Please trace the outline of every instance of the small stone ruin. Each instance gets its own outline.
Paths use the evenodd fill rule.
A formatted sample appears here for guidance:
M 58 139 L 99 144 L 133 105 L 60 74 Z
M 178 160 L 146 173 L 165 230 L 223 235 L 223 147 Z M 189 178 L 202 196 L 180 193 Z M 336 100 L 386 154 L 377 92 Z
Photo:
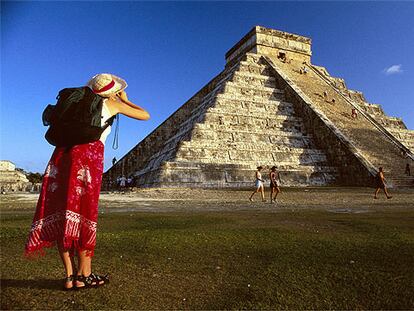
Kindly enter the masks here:
M 14 192 L 19 191 L 26 191 L 28 186 L 31 185 L 25 174 L 18 170 L 16 168 L 15 164 L 10 161 L 6 160 L 0 160 L 0 193 Z

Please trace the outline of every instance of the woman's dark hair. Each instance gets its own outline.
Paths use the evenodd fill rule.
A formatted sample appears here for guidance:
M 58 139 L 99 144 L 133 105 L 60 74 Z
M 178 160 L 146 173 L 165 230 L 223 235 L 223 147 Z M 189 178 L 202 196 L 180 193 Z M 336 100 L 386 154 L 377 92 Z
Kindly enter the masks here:
M 257 169 L 260 170 L 264 168 L 262 166 L 258 166 Z
M 383 168 L 381 167 L 379 167 L 379 171 L 383 171 Z
M 272 166 L 271 170 L 273 171 L 277 169 L 277 167 L 276 166 Z

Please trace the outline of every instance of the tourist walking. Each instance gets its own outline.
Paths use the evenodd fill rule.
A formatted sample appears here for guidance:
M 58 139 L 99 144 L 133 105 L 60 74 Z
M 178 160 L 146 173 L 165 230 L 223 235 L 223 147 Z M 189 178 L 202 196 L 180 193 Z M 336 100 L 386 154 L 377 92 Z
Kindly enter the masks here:
M 273 166 L 270 171 L 269 175 L 271 192 L 270 195 L 270 203 L 276 203 L 276 199 L 279 193 L 281 192 L 280 187 L 281 182 L 279 170 L 278 172 L 276 166 Z M 273 198 L 273 193 L 275 193 L 275 194 Z
M 46 168 L 32 226 L 25 247 L 25 254 L 30 255 L 42 253 L 45 247 L 57 246 L 65 271 L 64 289 L 95 287 L 107 283 L 110 278 L 92 273 L 91 264 L 96 242 L 96 236 L 99 194 L 102 180 L 104 148 L 105 141 L 110 131 L 110 125 L 106 127 L 97 140 L 85 143 L 56 147 Z M 102 130 L 111 118 L 119 113 L 138 120 L 149 120 L 149 114 L 142 108 L 134 104 L 129 100 L 125 91 L 127 84 L 123 79 L 111 74 L 98 74 L 92 78 L 84 88 L 77 88 L 87 95 L 73 105 L 86 104 L 98 101 L 102 110 L 100 119 Z M 77 268 L 73 258 L 76 252 L 78 259 Z M 73 135 L 72 131 L 66 139 L 71 139 Z M 62 125 L 62 121 L 51 125 Z
M 377 196 L 378 192 L 382 189 L 384 192 L 387 198 L 387 199 L 391 199 L 393 197 L 389 195 L 386 186 L 385 179 L 382 167 L 379 167 L 379 170 L 376 176 L 376 189 L 374 195 L 374 199 L 375 199 L 379 198 Z
M 256 190 L 252 193 L 249 199 L 251 201 L 253 201 L 253 197 L 255 193 L 261 192 L 262 202 L 265 202 L 264 185 L 264 181 L 262 178 L 261 171 L 263 168 L 264 167 L 260 166 L 258 168 L 257 166 L 257 171 L 255 173 L 255 186 Z

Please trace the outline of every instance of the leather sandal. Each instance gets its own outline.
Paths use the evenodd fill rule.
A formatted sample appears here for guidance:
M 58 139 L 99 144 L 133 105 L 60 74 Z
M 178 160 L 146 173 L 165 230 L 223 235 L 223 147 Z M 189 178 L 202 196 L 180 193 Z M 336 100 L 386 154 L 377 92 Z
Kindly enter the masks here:
M 64 284 L 68 283 L 71 282 L 72 282 L 72 287 L 66 287 L 65 285 L 63 286 L 63 290 L 66 291 L 73 290 L 75 287 L 74 283 L 75 279 L 75 276 L 73 275 L 71 275 L 67 277 L 64 280 Z
M 94 288 L 105 285 L 105 284 L 109 283 L 109 278 L 106 274 L 105 276 L 96 275 L 92 273 L 88 276 L 79 275 L 76 277 L 76 281 L 84 283 L 82 286 L 76 285 L 75 286 L 76 289 L 93 288 Z
M 75 281 L 75 287 L 77 290 L 87 288 L 91 288 L 96 286 L 96 284 L 93 277 L 92 278 L 90 274 L 88 277 L 86 277 L 82 275 L 77 275 Z M 84 285 L 79 286 L 78 283 L 78 282 L 82 282 Z
M 91 278 L 92 276 L 96 287 L 101 286 L 102 286 L 109 283 L 109 276 L 107 275 L 103 276 L 94 274 L 95 273 L 91 273 L 90 276 Z

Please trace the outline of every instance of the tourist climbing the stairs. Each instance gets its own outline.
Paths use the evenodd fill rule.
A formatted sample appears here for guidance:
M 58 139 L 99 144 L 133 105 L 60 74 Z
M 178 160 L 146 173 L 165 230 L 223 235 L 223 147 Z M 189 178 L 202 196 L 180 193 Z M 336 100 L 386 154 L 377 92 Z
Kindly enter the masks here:
M 410 164 L 408 163 L 407 162 L 405 169 L 405 173 L 407 176 L 411 176 Z

